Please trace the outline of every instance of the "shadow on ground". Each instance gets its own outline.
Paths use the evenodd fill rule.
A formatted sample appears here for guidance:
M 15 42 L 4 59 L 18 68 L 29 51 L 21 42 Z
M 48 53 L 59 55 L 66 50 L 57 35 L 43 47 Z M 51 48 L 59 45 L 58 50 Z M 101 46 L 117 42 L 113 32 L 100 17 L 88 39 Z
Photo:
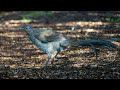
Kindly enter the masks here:
M 104 61 L 105 62 L 98 61 L 94 61 L 98 63 L 96 64 L 91 64 L 84 66 L 78 67 L 74 67 L 71 65 L 75 62 L 67 61 L 63 61 L 62 63 L 58 64 L 53 64 L 53 66 L 48 66 L 47 70 L 45 71 L 43 71 L 44 66 L 43 68 L 17 68 L 13 69 L 15 68 L 4 67 L 0 68 L 0 79 L 119 79 L 120 77 L 120 61 L 113 61 L 115 62 L 106 61 L 108 62 Z
M 107 58 L 110 56 L 116 52 L 117 51 L 113 51 L 112 53 L 105 49 L 102 50 L 100 58 L 97 61 L 93 52 L 89 47 L 81 48 L 72 48 L 63 52 L 63 53 L 58 60 L 59 61 L 54 61 L 54 62 L 53 66 L 48 66 L 47 72 L 42 70 L 44 69 L 43 64 L 47 59 L 47 55 L 43 52 L 39 50 L 38 49 L 28 38 L 26 34 L 22 32 L 19 32 L 19 28 L 26 23 L 20 22 L 16 22 L 13 20 L 21 20 L 21 18 L 19 15 L 23 13 L 22 11 L 18 12 L 10 12 L 0 19 L 1 23 L 0 24 L 0 79 L 116 79 L 120 78 L 120 57 L 119 55 L 120 51 L 117 53 L 115 58 L 109 59 Z M 68 11 L 64 12 L 58 11 L 60 12 L 55 12 L 55 13 L 54 17 L 44 17 L 34 18 L 34 19 L 30 24 L 35 28 L 40 28 L 47 27 L 48 29 L 52 29 L 62 33 L 68 36 L 69 38 L 77 40 L 90 39 L 102 39 L 119 38 L 120 34 L 119 27 L 119 23 L 115 23 L 107 22 L 104 18 L 108 17 L 112 17 L 119 18 L 120 14 L 120 12 L 92 12 L 84 11 L 86 12 L 74 11 L 70 12 Z M 114 41 L 114 42 L 119 45 L 120 40 L 116 41 L 118 42 Z

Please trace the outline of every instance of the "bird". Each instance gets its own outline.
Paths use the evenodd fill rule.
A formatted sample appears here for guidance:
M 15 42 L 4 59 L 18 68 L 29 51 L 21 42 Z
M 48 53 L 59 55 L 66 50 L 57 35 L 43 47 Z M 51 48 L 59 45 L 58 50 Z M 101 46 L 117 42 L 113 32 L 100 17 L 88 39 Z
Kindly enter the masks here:
M 50 65 L 54 59 L 58 57 L 56 56 L 61 52 L 68 48 L 70 44 L 70 39 L 61 33 L 58 32 L 54 30 L 39 30 L 41 29 L 37 30 L 33 29 L 32 26 L 28 25 L 25 25 L 21 27 L 20 30 L 25 31 L 27 34 L 29 38 L 38 48 L 46 53 L 47 53 L 48 57 L 47 61 L 45 63 L 45 69 L 49 63 Z
M 25 25 L 20 28 L 21 31 L 25 31 L 27 34 L 29 38 L 38 48 L 39 49 L 43 51 L 47 54 L 48 58 L 45 63 L 44 66 L 45 64 L 45 71 L 46 69 L 48 65 L 48 64 L 52 64 L 52 61 L 56 59 L 54 58 L 57 58 L 57 55 L 61 52 L 65 51 L 68 48 L 73 46 L 76 47 L 92 46 L 95 50 L 95 54 L 97 51 L 97 49 L 93 46 L 105 46 L 115 48 L 118 46 L 114 44 L 109 41 L 105 40 L 82 40 L 78 41 L 72 40 L 65 35 L 61 33 L 54 30 L 49 30 L 33 29 L 34 28 L 30 25 Z

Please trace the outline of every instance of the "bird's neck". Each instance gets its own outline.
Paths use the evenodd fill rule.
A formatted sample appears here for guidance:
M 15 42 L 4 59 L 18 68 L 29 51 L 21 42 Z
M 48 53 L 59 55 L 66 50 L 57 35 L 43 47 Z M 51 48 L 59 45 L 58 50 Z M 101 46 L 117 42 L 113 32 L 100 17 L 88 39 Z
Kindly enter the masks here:
M 31 30 L 26 32 L 28 33 L 26 34 L 30 35 L 34 35 L 33 30 Z
M 28 35 L 28 36 L 30 39 L 38 48 L 43 49 L 42 47 L 44 47 L 43 43 L 34 37 L 34 35 Z

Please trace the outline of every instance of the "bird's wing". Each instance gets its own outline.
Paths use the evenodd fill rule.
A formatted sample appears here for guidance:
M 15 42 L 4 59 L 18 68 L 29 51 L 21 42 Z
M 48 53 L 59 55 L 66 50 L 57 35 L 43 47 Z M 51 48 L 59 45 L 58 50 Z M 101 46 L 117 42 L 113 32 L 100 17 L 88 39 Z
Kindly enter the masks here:
M 36 31 L 36 33 L 34 35 L 36 38 L 42 42 L 46 43 L 50 42 L 59 41 L 63 36 L 64 38 L 63 34 L 56 32 L 52 30 L 43 30 L 39 31 Z

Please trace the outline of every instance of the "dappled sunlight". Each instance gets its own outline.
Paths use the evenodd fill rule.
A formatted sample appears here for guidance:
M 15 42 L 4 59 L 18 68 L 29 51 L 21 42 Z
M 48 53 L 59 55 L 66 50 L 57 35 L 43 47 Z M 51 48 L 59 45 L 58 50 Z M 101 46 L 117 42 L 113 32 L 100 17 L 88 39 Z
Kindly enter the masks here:
M 7 33 L 2 33 L 1 37 L 2 36 L 6 36 L 7 37 L 14 38 L 17 37 L 15 38 L 19 37 L 23 37 L 25 36 L 16 32 L 5 32 Z
M 114 13 L 109 12 L 105 14 L 101 12 L 102 13 L 96 12 L 78 12 L 72 11 L 74 12 L 69 12 L 53 11 L 54 15 L 54 17 L 49 17 L 45 16 L 34 18 L 30 21 L 26 19 L 23 19 L 19 16 L 23 13 L 22 11 L 18 12 L 14 11 L 15 12 L 6 12 L 4 15 L 3 19 L 0 19 L 0 63 L 0 67 L 1 72 L 0 74 L 5 72 L 8 74 L 5 76 L 0 76 L 0 78 L 24 78 L 61 78 L 71 78 L 75 79 L 75 78 L 79 79 L 86 78 L 111 78 L 107 72 L 109 72 L 114 68 L 120 73 L 118 69 L 120 64 L 120 49 L 119 51 L 120 43 L 120 32 L 119 27 L 120 23 L 113 23 L 105 21 L 100 17 L 108 17 L 109 15 L 114 16 Z M 63 34 L 74 41 L 86 40 L 93 39 L 97 39 L 108 40 L 117 45 L 118 45 L 118 49 L 113 49 L 109 50 L 109 49 L 105 47 L 101 47 L 97 46 L 98 50 L 99 48 L 97 59 L 94 49 L 95 48 L 90 46 L 80 47 L 71 47 L 62 52 L 58 55 L 58 59 L 53 61 L 53 66 L 49 65 L 47 73 L 43 76 L 42 77 L 41 72 L 43 72 L 44 64 L 47 59 L 47 54 L 36 47 L 28 37 L 26 33 L 18 29 L 25 24 L 29 24 L 35 29 L 44 29 L 42 30 L 50 29 L 54 30 Z M 120 14 L 116 12 L 115 17 L 119 17 L 120 15 Z M 111 63 L 112 63 L 117 66 L 112 66 Z M 1 70 L 3 68 L 6 70 Z M 117 74 L 118 77 L 115 78 L 120 78 Z M 106 75 L 103 74 L 107 73 Z M 112 75 L 114 76 L 113 72 Z M 97 74 L 100 73 L 99 75 Z

